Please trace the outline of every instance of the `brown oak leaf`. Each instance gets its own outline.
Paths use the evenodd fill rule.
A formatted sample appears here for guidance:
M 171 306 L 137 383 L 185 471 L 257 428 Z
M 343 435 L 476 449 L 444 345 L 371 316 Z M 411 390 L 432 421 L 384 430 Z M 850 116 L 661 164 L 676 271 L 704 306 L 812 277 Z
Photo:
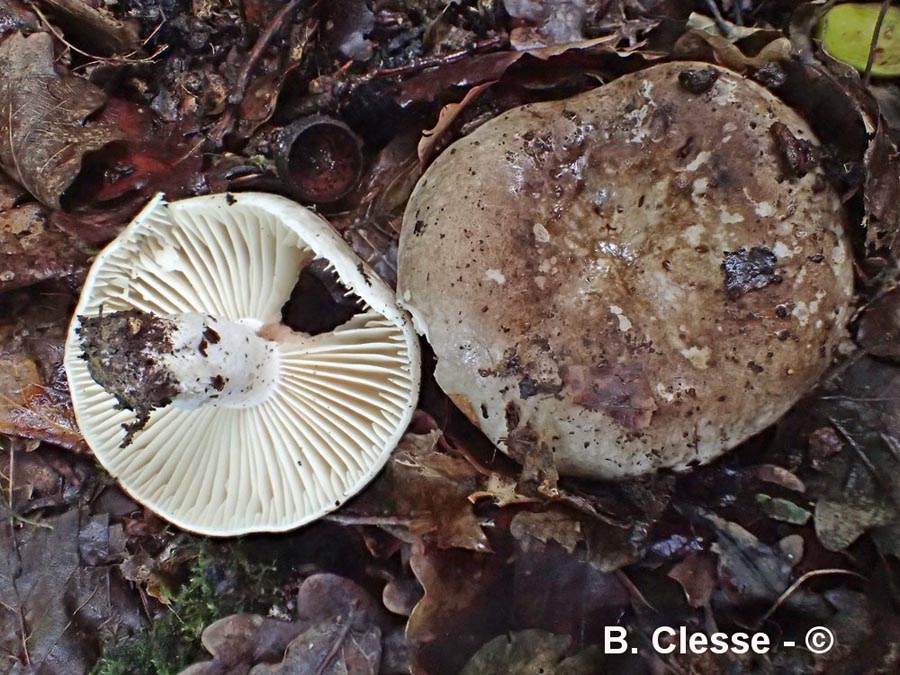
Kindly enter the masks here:
M 107 101 L 104 92 L 86 80 L 70 75 L 61 75 L 55 70 L 52 36 L 47 33 L 36 33 L 26 37 L 16 32 L 0 43 L 0 166 L 42 203 L 55 209 L 60 207 L 60 198 L 80 172 L 85 155 L 99 149 L 113 141 L 123 139 L 120 131 L 107 125 L 85 122 Z

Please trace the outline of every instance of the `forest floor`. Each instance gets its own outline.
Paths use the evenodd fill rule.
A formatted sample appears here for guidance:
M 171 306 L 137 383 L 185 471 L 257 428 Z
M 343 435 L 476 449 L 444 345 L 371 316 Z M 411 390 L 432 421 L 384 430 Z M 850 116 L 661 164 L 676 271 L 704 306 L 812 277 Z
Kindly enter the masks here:
M 117 0 L 0 0 L 0 673 L 139 675 L 190 673 L 574 673 L 887 673 L 900 671 L 900 306 L 895 265 L 900 248 L 900 91 L 896 80 L 870 78 L 828 57 L 812 37 L 821 5 L 791 0 L 342 0 Z M 93 459 L 75 424 L 62 363 L 62 343 L 90 260 L 157 191 L 172 199 L 211 192 L 264 190 L 315 204 L 384 280 L 395 283 L 397 242 L 404 205 L 429 159 L 452 141 L 510 107 L 531 101 L 563 98 L 667 59 L 718 62 L 761 82 L 805 115 L 828 151 L 849 219 L 856 260 L 857 308 L 843 353 L 822 383 L 775 426 L 708 466 L 615 483 L 556 478 L 550 466 L 538 484 L 492 447 L 438 389 L 426 367 L 420 411 L 387 468 L 369 488 L 329 517 L 291 533 L 213 540 L 180 531 L 131 500 Z M 308 148 L 319 178 L 283 170 L 278 133 L 313 114 L 343 121 L 361 141 L 361 153 Z M 658 654 L 649 639 L 659 625 L 710 631 L 765 631 L 778 646 L 767 654 Z M 626 626 L 637 653 L 602 654 L 604 627 Z M 824 654 L 803 648 L 806 632 L 817 625 L 833 630 L 837 644 Z M 323 192 L 344 196 L 316 203 Z

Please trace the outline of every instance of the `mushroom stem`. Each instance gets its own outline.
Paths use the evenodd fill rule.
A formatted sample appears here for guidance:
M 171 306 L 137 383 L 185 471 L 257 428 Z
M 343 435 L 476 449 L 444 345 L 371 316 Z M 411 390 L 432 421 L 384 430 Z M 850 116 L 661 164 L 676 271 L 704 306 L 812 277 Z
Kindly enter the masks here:
M 80 317 L 79 336 L 91 377 L 117 399 L 121 407 L 134 411 L 138 418 L 129 428 L 128 442 L 134 433 L 144 427 L 152 410 L 171 403 L 180 408 L 194 408 L 205 405 L 239 408 L 251 407 L 264 401 L 277 379 L 279 361 L 277 344 L 257 334 L 257 326 L 196 313 L 162 316 L 136 310 L 131 310 L 90 317 Z

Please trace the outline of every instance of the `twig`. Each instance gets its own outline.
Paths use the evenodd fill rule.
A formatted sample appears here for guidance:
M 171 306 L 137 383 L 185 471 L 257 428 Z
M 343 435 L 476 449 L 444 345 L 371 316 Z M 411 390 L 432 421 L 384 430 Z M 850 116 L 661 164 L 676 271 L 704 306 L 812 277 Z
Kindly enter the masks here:
M 871 76 L 871 70 L 874 64 L 877 46 L 880 35 L 883 22 L 890 5 L 890 0 L 883 0 L 875 25 L 873 34 L 866 66 L 863 78 L 863 83 L 868 86 Z
M 78 613 L 91 601 L 97 593 L 100 587 L 99 583 L 98 583 L 91 594 L 79 605 L 71 615 L 67 624 L 56 638 L 41 660 L 36 666 L 36 670 L 40 671 L 44 663 L 56 647 L 60 640 L 73 624 Z
M 228 101 L 231 106 L 222 115 L 219 120 L 212 128 L 209 135 L 210 139 L 218 146 L 233 125 L 235 115 L 234 108 L 242 103 L 252 74 L 266 49 L 294 11 L 309 0 L 291 0 L 275 15 L 264 32 L 258 38 L 247 57 L 237 75 L 234 87 L 228 97 Z
M 883 490 L 887 493 L 893 503 L 895 508 L 900 512 L 900 498 L 896 495 L 891 487 L 880 474 L 865 452 L 861 445 L 857 442 L 839 422 L 831 416 L 826 417 L 832 425 L 839 433 L 850 445 L 871 474 L 874 480 L 879 486 Z
M 448 65 L 471 55 L 503 45 L 501 38 L 495 37 L 479 41 L 467 48 L 446 54 L 422 59 L 410 64 L 390 68 L 375 70 L 360 77 L 358 82 L 365 82 L 369 80 L 407 75 L 433 67 Z
M 784 591 L 781 595 L 765 614 L 760 619 L 758 624 L 762 624 L 771 617 L 771 616 L 787 599 L 791 595 L 804 583 L 809 579 L 817 576 L 833 574 L 839 574 L 857 577 L 862 580 L 868 582 L 868 578 L 858 573 L 849 570 L 828 568 L 809 571 L 800 577 Z
M 707 7 L 710 10 L 712 17 L 718 28 L 726 38 L 731 38 L 733 34 L 733 30 L 732 29 L 722 15 L 717 4 L 716 4 L 715 0 L 704 0 Z
M 151 62 L 168 48 L 168 45 L 163 45 L 149 56 L 136 59 L 130 58 L 137 53 L 137 49 L 124 55 L 116 55 L 109 57 L 98 56 L 82 50 L 67 41 L 62 33 L 53 25 L 42 11 L 37 6 L 32 0 L 26 0 L 27 4 L 33 10 L 47 30 L 69 49 L 87 58 L 92 59 L 92 63 L 113 63 L 136 64 L 147 63 Z M 158 26 L 151 35 L 148 40 L 159 30 L 160 26 Z
M 329 670 L 329 666 L 341 647 L 347 636 L 353 624 L 356 605 L 356 600 L 346 618 L 345 623 L 330 649 L 315 671 L 316 675 L 321 675 Z
M 323 519 L 332 522 L 343 525 L 365 525 L 395 527 L 408 527 L 416 522 L 413 518 L 397 517 L 360 516 L 348 515 L 342 515 L 333 513 L 323 517 Z
M 651 604 L 645 597 L 641 591 L 621 569 L 616 571 L 616 575 L 618 579 L 625 587 L 630 596 L 637 599 L 640 603 L 655 613 L 659 610 Z

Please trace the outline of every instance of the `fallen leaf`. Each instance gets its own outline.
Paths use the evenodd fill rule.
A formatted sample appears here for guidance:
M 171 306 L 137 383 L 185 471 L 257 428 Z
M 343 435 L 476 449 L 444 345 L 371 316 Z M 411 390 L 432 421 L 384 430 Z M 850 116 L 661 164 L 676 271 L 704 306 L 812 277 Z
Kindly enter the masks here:
M 531 0 L 503 0 L 504 7 L 511 17 L 528 22 L 533 25 L 513 28 L 510 35 L 510 42 L 513 47 L 520 50 L 577 42 L 584 39 L 583 27 L 588 10 L 586 0 L 551 0 L 543 2 L 535 2 Z
M 420 166 L 427 165 L 438 144 L 444 140 L 453 124 L 463 110 L 469 105 L 486 89 L 495 83 L 490 81 L 475 86 L 470 89 L 459 103 L 451 103 L 444 106 L 440 111 L 437 123 L 433 128 L 423 131 L 417 150 Z
M 492 471 L 485 486 L 480 490 L 471 494 L 469 498 L 473 503 L 481 499 L 491 499 L 498 507 L 502 508 L 514 504 L 534 503 L 540 501 L 539 499 L 522 495 L 517 492 L 518 484 L 517 479 Z
M 806 491 L 806 487 L 798 477 L 788 470 L 783 467 L 771 464 L 763 464 L 757 466 L 748 468 L 748 473 L 763 481 L 778 485 L 786 489 L 802 493 Z
M 540 675 L 546 673 L 557 675 L 587 675 L 603 672 L 601 667 L 602 655 L 597 647 L 581 658 L 577 656 L 565 658 L 573 641 L 569 635 L 558 635 L 542 630 L 530 629 L 499 636 L 483 645 L 460 672 L 460 675 Z
M 715 532 L 717 538 L 712 550 L 718 554 L 717 573 L 722 589 L 727 597 L 735 607 L 761 614 L 769 609 L 790 585 L 793 567 L 793 562 L 780 550 L 767 545 L 739 524 L 729 521 L 709 512 L 698 512 L 697 517 Z M 783 606 L 813 614 L 821 614 L 821 599 L 802 587 L 784 599 Z
M 248 672 L 251 667 L 261 662 L 276 662 L 282 658 L 290 642 L 304 630 L 304 624 L 287 622 L 252 614 L 229 615 L 213 623 L 203 630 L 202 645 L 214 656 L 213 660 L 192 665 L 180 675 L 222 675 L 233 672 Z
M 484 552 L 491 550 L 468 497 L 480 488 L 479 475 L 468 461 L 442 452 L 436 448 L 442 432 L 434 431 L 423 435 L 408 433 L 395 450 L 385 471 L 351 506 L 349 511 L 355 514 L 386 519 L 399 519 L 407 521 L 410 534 L 416 537 L 425 537 L 441 548 L 463 548 Z
M 96 50 L 102 55 L 111 56 L 124 56 L 140 53 L 141 42 L 135 22 L 121 21 L 102 5 L 98 7 L 81 0 L 41 0 L 41 4 L 58 25 L 60 25 L 73 41 L 89 51 Z
M 900 287 L 896 287 L 877 298 L 866 307 L 860 320 L 856 337 L 858 343 L 867 353 L 873 356 L 892 360 L 896 363 L 900 363 Z
M 88 118 L 104 105 L 106 97 L 102 90 L 82 78 L 57 73 L 54 64 L 53 39 L 49 33 L 36 33 L 26 37 L 16 32 L 0 43 L 0 153 L 0 166 L 45 206 L 59 208 L 62 195 L 80 173 L 85 155 L 124 137 L 118 129 L 87 122 Z
M 7 665 L 12 667 L 12 672 L 48 675 L 69 675 L 88 672 L 101 652 L 103 642 L 123 638 L 142 628 L 144 623 L 138 602 L 116 569 L 116 563 L 124 554 L 124 538 L 115 536 L 101 513 L 94 517 L 86 510 L 75 508 L 62 514 L 41 519 L 37 525 L 26 524 L 20 527 L 13 519 L 3 518 L 0 524 L 0 645 Z
M 511 598 L 511 586 L 505 563 L 495 555 L 486 556 L 459 549 L 439 550 L 429 549 L 419 542 L 413 545 L 410 565 L 417 579 L 424 589 L 424 595 L 415 607 L 408 621 L 406 633 L 410 646 L 411 672 L 415 675 L 455 675 L 482 643 L 503 630 L 509 619 L 509 603 L 495 601 L 499 598 Z M 489 587 L 491 594 L 484 593 Z
M 812 515 L 812 513 L 789 500 L 760 493 L 756 495 L 756 500 L 762 511 L 768 515 L 772 519 L 796 525 L 802 525 L 806 523 Z
M 321 675 L 378 675 L 381 658 L 381 634 L 377 627 L 356 628 L 352 611 L 349 615 L 330 621 L 324 621 L 311 626 L 288 645 L 283 661 L 277 665 L 257 665 L 250 670 L 250 675 L 294 675 L 306 673 Z
M 86 268 L 87 255 L 75 246 L 71 238 L 49 225 L 45 208 L 33 201 L 20 202 L 21 190 L 0 173 L 0 293 L 43 281 L 69 276 Z
M 691 553 L 673 567 L 669 572 L 667 576 L 678 582 L 683 588 L 688 604 L 694 608 L 700 608 L 708 605 L 716 584 L 715 564 L 711 558 L 707 555 L 696 553 Z
M 408 79 L 402 84 L 397 99 L 400 106 L 405 107 L 417 102 L 432 101 L 456 87 L 468 88 L 488 82 L 499 80 L 511 66 L 527 56 L 542 61 L 546 61 L 570 52 L 582 55 L 608 55 L 612 54 L 622 57 L 632 56 L 631 52 L 617 50 L 614 46 L 618 40 L 618 36 L 612 35 L 589 40 L 522 51 L 506 51 L 474 56 L 450 63 L 444 66 L 429 70 Z
M 870 531 L 883 554 L 900 555 L 900 425 L 900 368 L 864 355 L 857 355 L 826 381 L 806 414 L 816 429 L 810 441 L 810 461 L 819 472 L 807 481 L 808 497 L 816 502 L 814 513 L 816 534 L 827 550 L 840 551 L 850 546 L 864 533 Z M 828 451 L 817 450 L 821 446 Z
M 867 229 L 867 243 L 872 250 L 889 252 L 896 257 L 900 257 L 900 153 L 895 142 L 891 139 L 886 121 L 879 117 L 877 130 L 865 154 L 866 179 L 864 189 L 866 214 L 864 223 Z
M 676 44 L 673 51 L 673 56 L 680 60 L 712 60 L 738 72 L 744 72 L 750 69 L 760 69 L 772 62 L 789 61 L 793 55 L 793 46 L 787 37 L 778 37 L 769 42 L 754 55 L 749 56 L 743 52 L 740 47 L 727 38 L 702 30 L 694 30 L 683 35 Z M 706 56 L 711 51 L 714 57 Z
M 532 512 L 522 511 L 514 516 L 510 525 L 510 533 L 520 542 L 529 537 L 544 543 L 552 540 L 557 542 L 569 553 L 573 553 L 578 543 L 584 540 L 580 522 L 564 512 L 552 510 L 543 512 Z
M 333 574 L 321 573 L 306 578 L 297 593 L 297 621 L 290 622 L 249 614 L 230 615 L 212 624 L 204 630 L 202 640 L 204 647 L 214 656 L 212 660 L 190 666 L 180 675 L 231 675 L 235 673 L 286 675 L 313 673 L 337 675 L 378 673 L 381 660 L 381 635 L 390 625 L 383 611 L 367 592 L 351 580 Z
M 67 381 L 62 362 L 64 341 L 73 299 L 65 292 L 43 294 L 37 302 L 31 301 L 24 312 L 0 321 L 0 433 L 49 442 L 77 452 L 87 452 L 87 446 L 78 429 L 71 403 Z

